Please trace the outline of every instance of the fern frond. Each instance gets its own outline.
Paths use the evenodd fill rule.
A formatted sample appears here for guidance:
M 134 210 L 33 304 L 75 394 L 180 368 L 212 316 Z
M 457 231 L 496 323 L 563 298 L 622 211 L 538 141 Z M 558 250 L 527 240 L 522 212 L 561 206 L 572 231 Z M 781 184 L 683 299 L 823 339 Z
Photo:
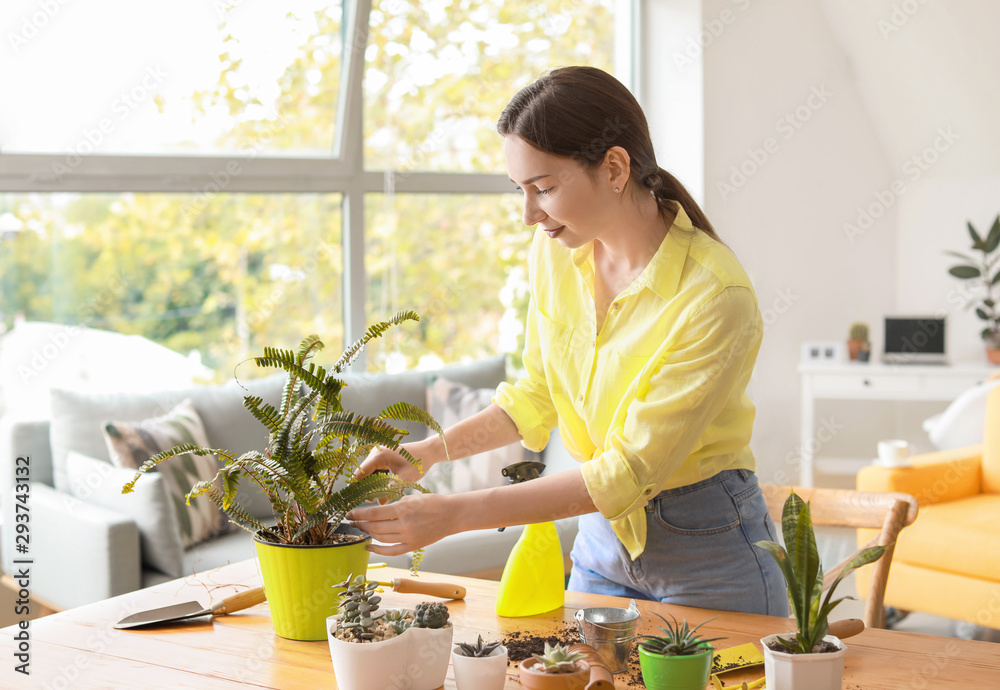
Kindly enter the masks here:
M 282 418 L 278 411 L 271 405 L 263 401 L 262 397 L 256 396 L 245 396 L 244 401 L 244 407 L 272 434 L 277 433 L 280 428 Z
M 400 311 L 388 320 L 371 325 L 364 335 L 347 348 L 332 369 L 337 373 L 341 373 L 355 361 L 368 342 L 379 337 L 391 327 L 408 320 L 419 321 L 419 316 L 412 310 Z
M 311 334 L 303 339 L 300 344 L 297 351 L 297 360 L 301 363 L 307 360 L 317 351 L 322 350 L 325 346 L 318 334 Z
M 441 439 L 445 449 L 446 459 L 449 459 L 444 433 L 437 421 L 431 416 L 429 412 L 410 403 L 404 402 L 399 402 L 386 407 L 378 416 L 379 419 L 392 419 L 400 421 L 407 421 L 415 423 L 423 424 L 436 432 Z
M 210 482 L 198 482 L 186 496 L 186 501 L 189 505 L 191 499 L 200 496 L 206 496 L 210 501 L 223 510 L 233 523 L 242 528 L 254 533 L 267 527 L 255 517 L 249 513 L 239 504 L 232 502 L 228 506 L 224 505 L 224 495 Z
M 185 443 L 161 452 L 151 457 L 138 468 L 133 479 L 124 485 L 122 489 L 123 494 L 131 493 L 134 489 L 134 485 L 140 476 L 162 462 L 179 455 L 190 454 L 201 456 L 217 455 L 221 458 L 232 459 L 234 454 L 223 449 L 217 449 L 203 448 L 194 444 Z
M 422 547 L 412 552 L 409 572 L 411 577 L 417 577 L 419 566 L 425 554 L 425 550 Z
M 322 398 L 332 400 L 338 400 L 343 382 L 328 373 L 326 369 L 314 363 L 299 363 L 291 351 L 265 347 L 263 356 L 254 358 L 258 366 L 281 369 L 290 375 L 289 383 L 298 378 L 312 390 L 319 393 Z M 286 392 L 286 402 L 283 406 L 282 412 L 287 412 L 286 404 L 291 404 L 292 391 Z

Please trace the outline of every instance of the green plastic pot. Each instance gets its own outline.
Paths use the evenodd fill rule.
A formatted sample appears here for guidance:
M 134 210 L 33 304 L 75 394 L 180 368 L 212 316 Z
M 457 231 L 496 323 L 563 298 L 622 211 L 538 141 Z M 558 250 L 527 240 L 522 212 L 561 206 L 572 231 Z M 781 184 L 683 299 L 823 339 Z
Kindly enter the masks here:
M 253 540 L 275 633 L 282 637 L 295 640 L 327 640 L 326 618 L 337 612 L 342 589 L 333 587 L 353 575 L 366 574 L 368 565 L 370 536 L 354 527 L 341 525 L 336 532 L 364 537 L 354 543 L 311 546 L 276 544 L 262 540 L 259 535 L 254 535 Z
M 641 644 L 638 648 L 641 671 L 646 690 L 704 690 L 709 681 L 710 671 L 714 650 L 709 644 L 704 647 L 705 651 L 696 655 L 672 656 L 649 653 Z

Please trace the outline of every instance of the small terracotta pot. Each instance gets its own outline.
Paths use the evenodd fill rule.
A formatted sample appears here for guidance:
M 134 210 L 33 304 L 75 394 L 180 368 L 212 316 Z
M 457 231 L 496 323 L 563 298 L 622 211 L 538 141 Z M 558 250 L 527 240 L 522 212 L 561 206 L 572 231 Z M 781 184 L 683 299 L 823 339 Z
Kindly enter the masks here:
M 986 347 L 986 353 L 988 361 L 993 364 L 1000 364 L 1000 348 L 996 348 Z
M 586 661 L 577 661 L 580 670 L 572 673 L 546 673 L 532 668 L 539 663 L 534 657 L 521 661 L 519 666 L 520 672 L 520 680 L 523 686 L 529 690 L 584 690 L 590 679 L 590 668 Z

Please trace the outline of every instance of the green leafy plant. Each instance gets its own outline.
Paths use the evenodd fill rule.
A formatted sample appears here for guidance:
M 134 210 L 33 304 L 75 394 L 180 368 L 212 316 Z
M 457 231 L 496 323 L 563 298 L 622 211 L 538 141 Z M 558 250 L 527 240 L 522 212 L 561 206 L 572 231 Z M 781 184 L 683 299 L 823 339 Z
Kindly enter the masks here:
M 946 253 L 961 259 L 967 263 L 953 266 L 948 270 L 951 275 L 962 280 L 971 281 L 974 286 L 981 288 L 979 295 L 968 299 L 968 307 L 975 307 L 975 314 L 985 323 L 980 335 L 990 348 L 1000 348 L 1000 312 L 994 292 L 1000 282 L 1000 255 L 993 254 L 1000 245 L 1000 215 L 998 215 L 986 237 L 981 236 L 969 221 L 967 225 L 972 241 L 972 250 L 981 253 L 978 257 L 951 251 Z
M 477 635 L 477 641 L 475 644 L 469 643 L 457 643 L 456 653 L 462 656 L 479 658 L 490 656 L 494 650 L 501 646 L 501 641 L 486 643 L 483 639 L 481 635 Z
M 426 492 L 418 483 L 404 482 L 383 471 L 355 480 L 353 472 L 374 447 L 380 446 L 396 451 L 418 468 L 421 463 L 399 444 L 407 432 L 390 424 L 388 419 L 426 424 L 444 438 L 441 428 L 425 410 L 403 401 L 389 406 L 375 417 L 365 416 L 343 409 L 340 394 L 346 383 L 339 377 L 354 362 L 367 343 L 403 321 L 420 319 L 414 311 L 404 311 L 387 320 L 370 326 L 365 335 L 350 346 L 330 370 L 309 361 L 324 345 L 317 335 L 307 336 L 295 351 L 265 347 L 263 356 L 253 358 L 258 367 L 278 368 L 288 373 L 279 410 L 256 396 L 246 395 L 243 406 L 267 429 L 269 436 L 266 448 L 237 455 L 230 451 L 183 444 L 153 456 L 139 468 L 134 479 L 123 487 L 123 493 L 130 493 L 141 475 L 171 457 L 188 453 L 201 456 L 216 455 L 225 462 L 213 480 L 196 483 L 186 498 L 206 495 L 239 526 L 275 543 L 315 545 L 333 542 L 333 534 L 350 509 L 368 501 L 401 498 L 408 488 Z M 238 487 L 244 477 L 259 485 L 269 499 L 277 523 L 272 527 L 266 526 L 236 502 Z
M 671 621 L 667 621 L 661 614 L 655 613 L 665 623 L 657 628 L 665 634 L 661 636 L 651 635 L 642 635 L 643 640 L 637 644 L 647 651 L 654 654 L 669 656 L 686 656 L 699 654 L 712 649 L 711 642 L 719 640 L 724 638 L 703 638 L 695 634 L 702 625 L 714 619 L 709 619 L 691 628 L 686 620 L 679 622 L 671 615 Z
M 823 598 L 823 569 L 819 558 L 809 505 L 792 491 L 782 508 L 782 530 L 785 547 L 770 541 L 758 541 L 755 546 L 765 549 L 777 562 L 785 578 L 789 598 L 797 624 L 796 638 L 778 638 L 780 642 L 795 653 L 807 654 L 812 653 L 814 648 L 829 631 L 828 616 L 837 605 L 847 597 L 831 601 L 834 591 L 844 577 L 857 568 L 877 560 L 881 557 L 887 546 L 877 546 L 863 549 L 850 559 Z
M 580 652 L 569 652 L 569 645 L 552 645 L 548 642 L 545 642 L 543 654 L 532 654 L 538 662 L 537 666 L 539 671 L 547 673 L 571 673 L 579 670 L 578 661 L 584 659 L 584 655 Z

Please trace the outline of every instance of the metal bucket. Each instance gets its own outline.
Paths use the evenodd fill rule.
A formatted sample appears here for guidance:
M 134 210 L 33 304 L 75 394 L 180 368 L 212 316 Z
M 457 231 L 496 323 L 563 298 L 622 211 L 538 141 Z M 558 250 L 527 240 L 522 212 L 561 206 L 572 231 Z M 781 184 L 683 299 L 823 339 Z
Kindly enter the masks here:
M 596 607 L 577 610 L 575 614 L 582 642 L 595 648 L 613 673 L 620 673 L 627 670 L 629 657 L 631 653 L 636 630 L 641 620 L 641 616 L 635 601 L 631 600 L 628 608 L 604 607 Z

